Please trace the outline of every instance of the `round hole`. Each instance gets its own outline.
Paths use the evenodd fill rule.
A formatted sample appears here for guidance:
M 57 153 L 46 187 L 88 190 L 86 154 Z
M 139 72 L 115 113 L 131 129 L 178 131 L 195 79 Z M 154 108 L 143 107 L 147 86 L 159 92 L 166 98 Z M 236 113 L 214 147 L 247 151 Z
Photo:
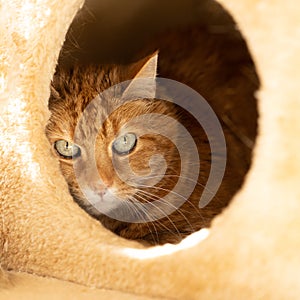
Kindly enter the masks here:
M 82 66 L 109 64 L 124 64 L 133 62 L 159 50 L 158 69 L 158 76 L 172 79 L 185 84 L 202 95 L 213 109 L 222 127 L 226 142 L 227 152 L 227 161 L 225 173 L 221 186 L 215 196 L 209 204 L 199 210 L 197 203 L 189 200 L 176 212 L 155 222 L 140 224 L 136 223 L 130 224 L 98 216 L 90 211 L 88 207 L 78 203 L 86 210 L 101 221 L 105 227 L 126 238 L 142 240 L 151 244 L 168 242 L 175 243 L 194 231 L 210 225 L 212 219 L 224 209 L 242 185 L 251 164 L 251 158 L 257 131 L 257 108 L 255 93 L 259 86 L 259 81 L 252 58 L 245 41 L 231 16 L 220 5 L 213 1 L 175 0 L 171 2 L 155 1 L 124 1 L 112 0 L 106 7 L 95 1 L 88 1 L 75 19 L 68 32 L 66 41 L 62 49 L 58 64 L 60 68 L 71 70 L 76 63 Z M 201 144 L 199 184 L 195 188 L 201 194 L 203 183 L 207 182 L 210 168 L 209 161 L 212 155 L 205 132 L 190 112 L 178 108 L 181 121 L 191 134 L 197 145 Z

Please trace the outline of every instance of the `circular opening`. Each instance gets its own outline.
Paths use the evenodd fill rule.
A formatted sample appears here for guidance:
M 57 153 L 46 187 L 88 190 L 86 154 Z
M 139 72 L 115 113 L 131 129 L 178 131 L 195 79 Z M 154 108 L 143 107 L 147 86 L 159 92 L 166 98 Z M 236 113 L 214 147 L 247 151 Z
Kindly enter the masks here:
M 48 138 L 53 142 L 53 132 L 69 130 L 68 137 L 74 137 L 75 128 L 74 115 L 78 117 L 90 101 L 95 98 L 95 92 L 101 92 L 115 83 L 108 75 L 112 64 L 119 65 L 138 65 L 141 70 L 158 49 L 158 77 L 171 79 L 186 85 L 201 95 L 213 110 L 221 126 L 226 142 L 226 150 L 211 145 L 216 136 L 210 136 L 197 117 L 194 110 L 199 108 L 186 109 L 177 104 L 163 103 L 153 105 L 153 113 L 170 113 L 191 135 L 197 147 L 200 162 L 199 173 L 196 177 L 186 179 L 195 183 L 194 191 L 175 211 L 158 220 L 133 223 L 123 222 L 95 212 L 92 204 L 81 201 L 82 193 L 76 189 L 76 180 L 71 163 L 61 162 L 62 172 L 66 177 L 71 193 L 78 204 L 94 217 L 100 220 L 103 225 L 122 237 L 139 240 L 151 244 L 176 243 L 189 234 L 204 227 L 209 227 L 212 219 L 226 207 L 235 193 L 240 189 L 251 164 L 251 157 L 257 130 L 257 111 L 256 100 L 254 95 L 259 86 L 259 80 L 247 46 L 233 19 L 220 5 L 213 1 L 175 0 L 171 2 L 161 1 L 103 1 L 89 0 L 78 14 L 70 28 L 58 62 L 58 70 L 54 76 L 52 92 L 49 105 L 52 115 L 47 128 Z M 149 159 L 156 153 L 166 157 L 167 166 L 164 178 L 155 185 L 156 189 L 164 192 L 157 194 L 148 190 L 136 197 L 139 202 L 157 200 L 170 192 L 180 177 L 189 177 L 188 171 L 197 159 L 192 153 L 184 176 L 178 173 L 178 169 L 182 171 L 177 151 L 162 137 L 156 136 L 150 141 L 137 140 L 136 149 L 130 153 L 129 160 L 136 171 L 146 163 L 140 158 Z M 108 173 L 110 156 L 102 154 L 108 149 L 103 146 L 110 143 L 102 134 L 101 141 L 95 143 L 96 167 L 106 171 L 99 171 L 101 182 L 92 182 L 89 192 L 103 198 L 117 175 L 113 172 Z M 221 168 L 222 181 L 213 198 L 202 207 L 198 207 L 202 192 L 213 192 L 205 186 L 208 182 L 212 166 L 213 157 L 227 163 L 223 174 Z M 110 115 L 114 122 L 124 123 L 140 109 L 141 105 L 150 105 L 145 99 L 141 101 L 127 103 Z M 123 75 L 118 78 L 132 79 L 135 75 Z M 132 68 L 122 68 L 123 72 L 131 73 Z M 169 125 L 164 124 L 161 128 L 162 132 Z M 88 173 L 88 166 L 84 166 L 84 173 Z M 65 96 L 74 100 L 65 102 Z M 103 100 L 102 105 L 111 105 Z M 139 147 L 143 142 L 144 148 Z M 186 151 L 190 149 L 187 144 Z M 172 178 L 177 180 L 166 180 Z

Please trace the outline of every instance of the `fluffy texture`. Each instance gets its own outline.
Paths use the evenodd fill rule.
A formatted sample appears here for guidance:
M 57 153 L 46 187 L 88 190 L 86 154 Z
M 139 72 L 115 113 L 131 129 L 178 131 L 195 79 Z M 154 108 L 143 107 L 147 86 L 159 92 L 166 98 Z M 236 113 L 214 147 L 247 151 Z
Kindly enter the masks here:
M 145 241 L 152 244 L 176 243 L 191 233 L 210 225 L 211 220 L 224 208 L 241 185 L 245 174 L 248 170 L 251 152 L 225 125 L 223 129 L 227 142 L 227 150 L 228 156 L 225 175 L 218 191 L 212 201 L 203 208 L 199 208 L 199 200 L 206 184 L 211 168 L 211 152 L 206 135 L 200 125 L 188 114 L 178 107 L 166 101 L 155 100 L 155 87 L 150 88 L 148 95 L 151 99 L 136 99 L 123 105 L 118 96 L 114 93 L 102 94 L 100 104 L 96 95 L 122 81 L 134 79 L 124 92 L 125 97 L 139 87 L 144 88 L 137 80 L 149 76 L 156 77 L 157 54 L 128 65 L 75 65 L 70 71 L 59 65 L 52 83 L 49 104 L 51 115 L 45 131 L 52 146 L 53 155 L 59 159 L 61 169 L 74 199 L 80 206 L 97 219 L 107 228 L 125 238 Z M 253 94 L 253 84 L 248 77 L 239 74 L 242 84 L 236 83 L 230 98 L 225 99 L 224 93 L 219 92 L 213 99 L 212 92 L 208 93 L 209 99 L 221 100 L 229 106 L 244 96 L 244 105 L 250 109 L 255 105 Z M 140 136 L 133 151 L 125 155 L 119 155 L 112 151 L 112 146 L 117 137 L 121 138 L 127 132 L 135 133 Z M 163 173 L 161 160 L 151 162 L 151 174 L 149 174 L 149 162 L 152 156 L 158 154 L 164 157 L 166 165 L 166 174 L 159 180 Z M 242 68 L 251 68 L 251 63 L 242 55 L 243 65 L 231 69 L 232 76 L 228 81 Z M 200 80 L 196 77 L 205 88 L 212 85 L 208 76 L 203 76 Z M 178 122 L 183 125 L 193 138 L 195 144 L 180 130 Z M 221 77 L 224 72 L 221 63 L 213 63 L 217 73 Z M 207 62 L 209 58 L 198 55 L 193 55 L 196 61 Z M 158 201 L 170 192 L 170 196 L 164 205 Z M 255 129 L 256 121 L 255 114 L 248 128 Z M 93 170 L 93 151 L 94 147 L 97 170 Z M 218 159 L 222 159 L 222 147 L 218 146 Z M 68 155 L 73 146 L 76 152 L 74 158 Z M 178 47 L 179 42 L 168 44 L 169 48 Z M 133 187 L 125 181 L 136 183 L 141 186 Z M 84 122 L 78 123 L 83 113 L 86 117 Z M 139 176 L 134 181 L 131 169 Z M 215 62 L 217 55 L 210 54 L 211 60 Z M 68 146 L 67 153 L 63 147 L 58 149 L 59 145 Z M 147 203 L 148 207 L 141 208 L 140 203 Z M 197 166 L 197 156 L 200 156 L 200 166 Z M 191 83 L 191 74 L 196 70 L 189 70 Z M 122 220 L 123 215 L 127 218 L 127 222 Z M 217 90 L 223 90 L 220 83 Z M 191 195 L 185 197 L 190 189 Z M 141 222 L 132 222 L 138 218 Z M 180 69 L 177 59 L 175 64 Z M 245 85 L 250 91 L 245 92 Z M 225 113 L 220 108 L 222 117 Z M 176 150 L 176 143 L 181 150 Z M 186 68 L 192 69 L 189 63 Z M 127 158 L 131 161 L 128 167 Z
M 298 91 L 300 63 L 299 7 L 295 1 L 248 1 L 226 0 L 224 4 L 236 19 L 250 46 L 262 83 L 262 88 L 258 94 L 260 115 L 259 132 L 253 164 L 244 186 L 226 211 L 215 220 L 208 238 L 201 242 L 203 232 L 196 233 L 188 238 L 189 247 L 182 245 L 140 250 L 140 245 L 115 237 L 73 203 L 56 161 L 49 157 L 49 145 L 44 133 L 44 128 L 48 117 L 47 102 L 49 95 L 49 86 L 58 54 L 67 29 L 74 15 L 81 5 L 81 1 L 32 1 L 14 0 L 0 2 L 0 90 L 1 96 L 0 145 L 1 168 L 0 172 L 1 192 L 1 265 L 3 269 L 23 272 L 70 281 L 80 284 L 157 297 L 192 299 L 298 299 L 300 292 L 299 275 L 300 265 L 299 250 L 300 210 L 299 191 L 300 165 L 298 133 L 300 129 Z M 58 294 L 64 283 L 43 278 L 29 276 L 27 281 L 33 292 L 40 281 L 49 289 L 53 283 Z M 11 299 L 18 297 L 18 291 L 6 285 L 3 278 L 4 293 L 10 293 Z M 66 283 L 64 288 L 74 295 L 75 290 Z M 23 284 L 17 280 L 14 285 L 21 290 Z M 77 296 L 84 291 L 77 285 Z M 95 289 L 87 292 L 95 295 Z

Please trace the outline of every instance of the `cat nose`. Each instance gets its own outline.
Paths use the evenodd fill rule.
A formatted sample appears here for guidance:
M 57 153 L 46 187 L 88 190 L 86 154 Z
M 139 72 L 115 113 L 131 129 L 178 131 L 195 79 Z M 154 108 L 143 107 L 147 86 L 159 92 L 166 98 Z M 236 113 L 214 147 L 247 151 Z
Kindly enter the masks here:
M 102 189 L 104 190 L 98 190 L 96 191 L 98 195 L 102 197 L 106 194 L 108 189 L 106 188 Z
M 97 183 L 95 184 L 94 185 L 94 189 L 97 194 L 102 197 L 107 193 L 108 189 L 108 187 L 102 183 Z

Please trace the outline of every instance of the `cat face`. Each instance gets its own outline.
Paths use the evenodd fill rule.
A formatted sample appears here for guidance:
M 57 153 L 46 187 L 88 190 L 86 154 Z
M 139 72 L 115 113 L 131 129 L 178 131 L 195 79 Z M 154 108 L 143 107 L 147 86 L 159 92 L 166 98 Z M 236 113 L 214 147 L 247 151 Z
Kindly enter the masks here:
M 174 187 L 180 174 L 180 157 L 173 140 L 176 138 L 177 129 L 176 122 L 170 121 L 176 117 L 176 112 L 172 103 L 153 99 L 155 95 L 150 86 L 146 94 L 149 98 L 137 99 L 120 104 L 120 99 L 113 97 L 105 97 L 94 101 L 98 94 L 109 87 L 126 79 L 149 77 L 155 78 L 156 72 L 157 55 L 129 66 L 93 67 L 81 69 L 77 68 L 68 73 L 59 71 L 53 82 L 49 108 L 53 112 L 45 131 L 52 145 L 53 152 L 59 159 L 62 172 L 66 179 L 71 193 L 78 203 L 91 214 L 95 216 L 107 214 L 121 220 L 126 215 L 131 220 L 147 221 L 154 212 L 154 208 L 158 205 L 151 204 L 163 197 Z M 150 209 L 141 211 L 138 203 L 150 203 Z M 135 83 L 134 79 L 123 93 L 130 93 Z M 162 127 L 166 136 L 160 134 Z

